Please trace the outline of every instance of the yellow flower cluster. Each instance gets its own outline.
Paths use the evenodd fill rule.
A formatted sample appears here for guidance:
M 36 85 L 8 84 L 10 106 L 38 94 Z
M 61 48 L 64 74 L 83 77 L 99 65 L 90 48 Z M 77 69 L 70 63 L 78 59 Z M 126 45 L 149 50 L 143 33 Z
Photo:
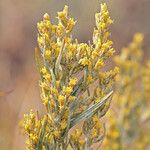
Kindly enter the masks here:
M 58 21 L 57 25 L 52 23 L 48 14 L 45 14 L 42 21 L 37 24 L 38 30 L 39 31 L 38 38 L 39 50 L 36 48 L 36 60 L 38 69 L 41 77 L 39 83 L 41 99 L 46 109 L 46 118 L 39 128 L 35 127 L 36 135 L 32 132 L 27 132 L 26 126 L 32 127 L 32 120 L 28 122 L 25 116 L 24 121 L 24 128 L 31 143 L 28 147 L 39 150 L 44 149 L 49 150 L 62 149 L 64 150 L 68 148 L 68 140 L 72 149 L 89 149 L 93 143 L 97 143 L 103 139 L 104 133 L 101 132 L 103 127 L 99 120 L 107 111 L 110 105 L 112 85 L 118 71 L 117 67 L 116 69 L 103 72 L 100 69 L 105 65 L 105 61 L 112 56 L 115 51 L 113 47 L 112 48 L 113 42 L 108 38 L 110 37 L 109 28 L 113 22 L 110 18 L 106 3 L 101 5 L 101 12 L 95 15 L 96 21 L 96 27 L 93 34 L 93 42 L 88 44 L 84 43 L 80 43 L 76 40 L 73 40 L 70 34 L 76 22 L 74 19 L 69 17 L 68 6 L 64 7 L 63 11 L 59 12 L 57 17 Z M 74 134 L 68 135 L 71 128 L 82 121 L 83 121 L 83 129 L 77 129 Z M 94 93 L 90 92 L 89 86 L 97 80 L 97 83 L 94 88 Z M 33 123 L 41 122 L 42 116 L 40 120 L 36 119 Z M 32 139 L 37 141 L 32 143 Z M 33 137 L 28 135 L 33 134 Z M 80 138 L 81 134 L 83 138 Z
M 117 131 L 118 130 L 120 137 L 119 136 L 120 140 L 117 143 L 113 141 L 114 139 L 113 135 L 114 129 L 110 129 L 108 135 L 112 135 L 107 137 L 106 138 L 106 145 L 117 145 L 116 150 L 121 148 L 122 149 L 145 149 L 148 144 L 150 144 L 150 140 L 148 140 L 148 136 L 150 139 L 150 134 L 147 134 L 148 131 L 149 133 L 149 129 L 145 127 L 146 123 L 150 118 L 150 110 L 149 112 L 150 106 L 149 100 L 150 96 L 150 70 L 149 61 L 146 66 L 142 65 L 142 52 L 141 48 L 143 40 L 143 36 L 141 33 L 137 33 L 134 37 L 132 43 L 127 48 L 123 48 L 120 55 L 115 57 L 115 61 L 118 66 L 120 70 L 120 74 L 118 76 L 116 84 L 116 92 L 114 98 L 115 106 L 114 106 L 117 110 L 118 112 L 117 119 L 114 118 L 116 126 Z M 146 134 L 146 142 L 145 139 L 141 140 Z M 114 123 L 110 122 L 110 126 L 114 125 L 112 124 Z M 110 146 L 108 149 L 112 149 Z
M 106 135 L 105 139 L 103 144 L 105 149 L 108 150 L 120 150 L 121 148 L 121 140 L 120 142 L 121 138 L 119 137 L 121 137 L 119 129 L 117 122 L 117 120 L 115 117 L 114 119 L 112 115 L 110 115 L 109 117 L 108 115 L 109 123 L 109 127 L 107 128 Z
M 21 125 L 24 129 L 25 134 L 29 135 L 28 136 L 28 138 L 26 142 L 27 146 L 26 149 L 28 150 L 32 149 L 32 150 L 36 149 L 36 145 L 38 144 L 39 138 L 39 134 L 41 131 L 41 127 L 44 122 L 45 118 L 44 116 L 42 120 L 38 120 L 38 119 L 32 110 L 31 110 L 29 114 L 24 114 L 24 119 L 21 123 Z
M 70 144 L 73 149 L 77 149 L 80 150 L 84 149 L 85 141 L 82 136 L 83 136 L 82 130 L 78 129 L 77 128 L 74 132 L 74 133 L 71 134 L 70 139 Z
M 146 65 L 143 70 L 143 79 L 142 77 L 143 84 L 145 91 L 144 93 L 145 97 L 145 98 L 150 99 L 150 93 L 149 95 L 150 91 L 150 83 L 149 85 L 150 81 L 150 59 L 146 64 Z

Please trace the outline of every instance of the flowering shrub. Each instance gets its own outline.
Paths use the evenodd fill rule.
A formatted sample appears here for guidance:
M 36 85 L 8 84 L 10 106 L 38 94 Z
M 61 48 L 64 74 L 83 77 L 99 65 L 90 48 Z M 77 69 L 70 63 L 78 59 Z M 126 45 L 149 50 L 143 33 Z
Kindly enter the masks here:
M 149 125 L 150 115 L 150 104 L 149 100 L 150 96 L 150 64 L 149 60 L 144 66 L 142 63 L 142 52 L 141 47 L 143 39 L 143 35 L 138 33 L 134 36 L 133 41 L 127 48 L 123 48 L 121 54 L 115 57 L 115 61 L 118 66 L 120 70 L 120 73 L 117 79 L 116 84 L 116 90 L 114 98 L 115 105 L 114 108 L 117 109 L 117 114 L 114 114 L 109 120 L 109 128 L 104 144 L 105 149 L 112 150 L 129 149 L 133 149 L 144 150 L 150 146 L 150 129 Z M 113 114 L 113 112 L 110 113 Z
M 31 150 L 64 150 L 68 149 L 81 150 L 87 150 L 91 149 L 96 145 L 98 150 L 104 138 L 103 146 L 105 150 L 115 150 L 134 149 L 142 150 L 147 148 L 150 144 L 150 128 L 148 125 L 150 117 L 150 102 L 148 101 L 150 98 L 150 61 L 146 62 L 143 66 L 142 61 L 142 49 L 143 35 L 140 33 L 135 34 L 132 42 L 127 48 L 123 48 L 120 55 L 114 57 L 115 62 L 118 67 L 107 71 L 103 71 L 107 61 L 113 56 L 115 51 L 113 47 L 113 43 L 110 39 L 109 27 L 113 22 L 109 15 L 106 3 L 101 4 L 101 12 L 95 14 L 96 24 L 93 34 L 93 40 L 87 44 L 88 43 L 79 43 L 77 39 L 72 38 L 71 33 L 76 23 L 75 19 L 69 17 L 68 6 L 64 7 L 63 11 L 59 12 L 57 16 L 58 22 L 56 25 L 52 23 L 50 17 L 47 13 L 43 16 L 43 20 L 37 24 L 38 30 L 38 42 L 39 48 L 35 49 L 36 62 L 38 71 L 40 76 L 39 84 L 41 100 L 45 107 L 45 114 L 42 116 L 39 112 L 36 114 L 31 110 L 29 114 L 25 114 L 22 122 L 22 126 L 27 137 L 26 145 L 26 149 Z M 112 97 L 113 90 L 112 92 L 114 82 L 115 84 L 115 93 L 113 99 L 113 107 L 115 112 L 111 110 L 109 116 L 106 130 L 101 118 L 105 115 L 109 108 Z M 117 80 L 115 79 L 118 73 Z
M 57 149 L 64 150 L 70 147 L 75 150 L 90 149 L 94 143 L 102 142 L 105 132 L 104 125 L 101 123 L 100 118 L 105 115 L 109 107 L 112 95 L 112 87 L 115 77 L 118 72 L 118 67 L 112 70 L 106 71 L 101 70 L 105 65 L 106 60 L 113 56 L 115 51 L 112 46 L 113 42 L 109 39 L 110 35 L 109 28 L 113 22 L 110 17 L 106 4 L 105 3 L 101 5 L 101 12 L 95 14 L 96 22 L 96 26 L 93 33 L 93 41 L 88 43 L 79 43 L 77 39 L 74 40 L 71 35 L 71 32 L 76 23 L 73 18 L 69 17 L 67 5 L 64 8 L 62 12 L 58 12 L 58 24 L 56 25 L 52 23 L 48 14 L 45 14 L 42 21 L 37 24 L 38 30 L 38 41 L 39 49 L 35 49 L 37 67 L 40 75 L 40 79 L 39 83 L 41 99 L 46 109 L 46 113 L 41 118 L 37 113 L 37 115 L 31 110 L 29 114 L 25 114 L 22 124 L 24 131 L 27 136 L 27 144 L 26 148 L 30 150 L 34 149 L 41 150 L 55 150 Z M 70 130 L 77 124 L 81 125 L 71 132 Z M 94 85 L 93 92 L 91 92 L 90 87 L 93 83 Z

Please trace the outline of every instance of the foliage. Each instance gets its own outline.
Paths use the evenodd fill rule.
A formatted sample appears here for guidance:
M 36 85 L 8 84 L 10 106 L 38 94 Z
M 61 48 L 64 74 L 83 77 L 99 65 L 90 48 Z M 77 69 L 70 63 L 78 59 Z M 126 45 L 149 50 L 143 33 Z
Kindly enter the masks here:
M 94 143 L 100 142 L 103 138 L 105 133 L 105 129 L 99 118 L 104 116 L 109 107 L 112 95 L 112 87 L 115 77 L 118 72 L 118 68 L 107 71 L 102 71 L 102 69 L 105 65 L 106 60 L 113 56 L 115 51 L 112 46 L 113 42 L 109 39 L 110 35 L 109 28 L 113 22 L 110 18 L 106 3 L 101 5 L 101 12 L 95 14 L 96 22 L 96 27 L 93 33 L 93 41 L 88 43 L 79 43 L 77 39 L 74 40 L 70 34 L 76 23 L 73 18 L 69 17 L 67 5 L 64 7 L 63 11 L 59 12 L 57 17 L 58 21 L 57 25 L 52 23 L 48 14 L 45 14 L 42 21 L 37 24 L 38 30 L 39 31 L 38 38 L 39 49 L 35 50 L 37 67 L 40 75 L 40 79 L 39 83 L 41 99 L 46 109 L 46 113 L 41 118 L 32 111 L 28 114 L 25 114 L 22 123 L 25 133 L 27 136 L 27 149 L 32 150 L 32 149 L 43 150 L 54 150 L 58 149 L 63 150 L 69 148 L 69 144 L 75 150 L 83 149 L 87 150 L 91 148 Z M 76 124 L 80 124 L 71 134 L 70 131 Z M 91 92 L 90 87 L 92 87 L 93 92 Z
M 130 149 L 134 149 L 143 150 L 147 148 L 150 144 L 150 129 L 148 125 L 150 118 L 150 104 L 149 100 L 150 96 L 150 64 L 149 60 L 144 66 L 142 63 L 142 52 L 141 48 L 143 39 L 143 36 L 140 32 L 134 35 L 133 41 L 127 48 L 123 48 L 121 54 L 115 57 L 115 61 L 118 66 L 120 70 L 120 73 L 116 82 L 116 91 L 113 100 L 115 102 L 114 107 L 117 113 L 112 116 L 113 112 L 111 112 L 111 117 L 109 121 L 110 126 L 104 143 L 105 149 L 111 150 Z

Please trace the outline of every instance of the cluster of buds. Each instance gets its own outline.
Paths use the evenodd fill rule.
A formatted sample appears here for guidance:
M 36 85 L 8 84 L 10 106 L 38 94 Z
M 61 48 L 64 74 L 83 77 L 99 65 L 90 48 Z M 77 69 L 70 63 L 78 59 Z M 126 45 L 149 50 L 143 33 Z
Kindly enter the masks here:
M 30 150 L 34 149 L 43 150 L 65 150 L 70 146 L 75 150 L 86 150 L 92 147 L 94 143 L 101 142 L 105 133 L 105 129 L 103 124 L 100 120 L 106 113 L 109 107 L 112 96 L 112 87 L 115 77 L 118 72 L 118 68 L 114 68 L 113 70 L 103 71 L 102 70 L 107 60 L 111 57 L 115 51 L 112 46 L 113 42 L 109 39 L 110 35 L 109 28 L 113 22 L 110 18 L 106 3 L 101 4 L 101 12 L 95 15 L 96 21 L 96 27 L 93 34 L 93 41 L 88 43 L 79 43 L 77 39 L 73 40 L 70 34 L 76 22 L 74 19 L 69 17 L 67 5 L 64 7 L 63 11 L 59 12 L 57 17 L 58 21 L 57 25 L 52 24 L 49 14 L 45 14 L 42 21 L 37 24 L 39 33 L 38 38 L 39 50 L 38 47 L 35 51 L 37 67 L 40 75 L 40 79 L 39 83 L 41 99 L 46 109 L 46 114 L 42 117 L 31 117 L 31 115 L 25 115 L 23 126 L 28 139 L 27 148 Z M 70 133 L 70 131 L 76 124 L 80 124 L 80 127 L 76 127 L 76 130 Z M 89 87 L 95 86 L 92 90 Z
M 150 65 L 149 60 L 144 66 L 142 63 L 142 48 L 141 50 L 143 40 L 143 36 L 140 32 L 134 35 L 133 41 L 127 48 L 123 48 L 120 55 L 115 57 L 115 61 L 118 66 L 120 70 L 116 83 L 116 91 L 113 99 L 115 104 L 114 109 L 115 107 L 117 114 L 113 115 L 118 117 L 115 117 L 113 122 L 114 123 L 110 122 L 110 129 L 108 131 L 108 136 L 106 136 L 105 145 L 108 150 L 112 149 L 112 144 L 115 150 L 126 149 L 137 149 L 141 150 L 146 149 L 149 144 L 150 146 L 150 129 L 148 126 L 150 119 L 150 102 L 148 101 L 150 97 Z M 118 130 L 116 136 L 112 136 L 116 129 Z M 111 128 L 113 126 L 115 127 Z

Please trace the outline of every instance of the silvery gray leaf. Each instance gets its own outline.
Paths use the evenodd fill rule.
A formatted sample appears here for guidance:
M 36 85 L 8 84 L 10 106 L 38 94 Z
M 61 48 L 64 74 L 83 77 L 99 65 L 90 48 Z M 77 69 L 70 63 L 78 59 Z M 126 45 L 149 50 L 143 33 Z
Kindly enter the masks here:
M 88 108 L 80 114 L 78 116 L 71 118 L 70 127 L 71 128 L 78 123 L 87 119 L 93 115 L 105 102 L 106 104 L 106 102 L 108 99 L 113 93 L 113 91 L 112 91 L 109 93 L 103 98 L 102 99 L 101 101 L 95 104 L 94 104 Z

